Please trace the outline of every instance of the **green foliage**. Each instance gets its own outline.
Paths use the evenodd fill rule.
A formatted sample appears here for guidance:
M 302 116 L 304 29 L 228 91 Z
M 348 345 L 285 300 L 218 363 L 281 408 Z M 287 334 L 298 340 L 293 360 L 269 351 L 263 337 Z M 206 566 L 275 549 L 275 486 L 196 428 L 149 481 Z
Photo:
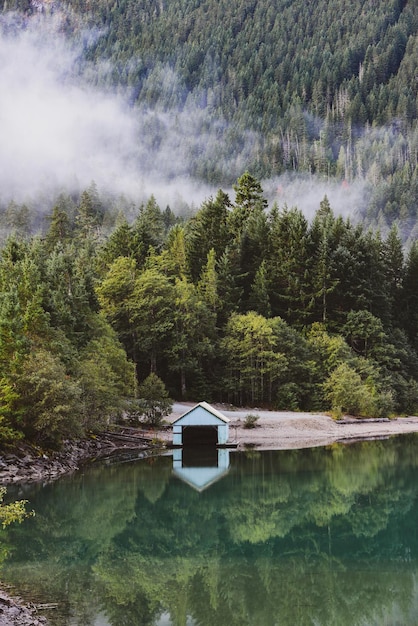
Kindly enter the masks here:
M 351 353 L 347 345 L 342 337 L 338 335 L 332 335 L 328 333 L 325 326 L 316 322 L 310 327 L 307 337 L 309 343 L 316 352 L 322 368 L 324 372 L 329 373 L 342 362 L 350 359 Z
M 273 314 L 279 316 L 293 324 L 303 326 L 309 318 L 309 305 L 312 298 L 312 289 L 310 285 L 308 266 L 311 255 L 309 248 L 308 229 L 308 223 L 302 212 L 294 208 L 289 210 L 286 206 L 280 211 L 276 204 L 272 209 L 269 216 L 269 231 L 267 240 L 266 263 L 266 268 L 268 284 L 275 287 L 269 289 L 269 297 Z
M 307 334 L 307 338 L 308 344 L 311 350 L 311 362 L 310 360 L 311 379 L 314 383 L 313 388 L 313 394 L 315 397 L 313 405 L 319 407 L 324 405 L 323 384 L 328 377 L 343 363 L 350 363 L 352 355 L 348 346 L 341 335 L 332 335 L 328 333 L 323 324 L 316 323 L 312 325 Z
M 46 350 L 42 348 L 33 351 L 27 356 L 17 383 L 18 396 L 14 409 L 15 413 L 18 417 L 16 427 L 22 430 L 27 438 L 40 443 L 59 444 L 62 438 L 78 436 L 82 433 L 78 417 L 80 397 L 80 389 L 76 381 L 66 374 L 65 368 L 59 359 Z
M 387 391 L 383 393 L 379 392 L 376 385 L 371 377 L 364 382 L 359 373 L 346 363 L 341 363 L 332 373 L 324 384 L 325 394 L 331 405 L 332 412 L 336 418 L 340 418 L 344 414 L 366 417 L 388 417 L 393 409 L 393 401 L 392 394 Z
M 294 411 L 299 410 L 301 406 L 303 406 L 301 399 L 303 386 L 299 383 L 295 382 L 286 382 L 280 385 L 277 394 L 275 402 L 276 407 L 280 409 Z M 305 408 L 311 408 L 315 404 L 312 402 Z
M 155 268 L 143 270 L 136 280 L 130 302 L 130 316 L 135 332 L 137 348 L 144 356 L 148 362 L 152 373 L 157 373 L 157 359 L 174 327 L 174 312 L 173 308 L 174 286 L 164 273 Z
M 116 420 L 121 414 L 126 405 L 126 398 L 133 397 L 135 386 L 135 373 L 133 363 L 128 362 L 126 353 L 117 338 L 116 334 L 104 320 L 100 318 L 96 331 L 98 336 L 90 341 L 81 353 L 77 371 L 80 386 L 82 391 L 81 402 L 84 429 L 97 430 Z
M 245 419 L 244 422 L 244 428 L 247 429 L 252 429 L 256 427 L 258 419 L 259 419 L 259 415 L 253 414 L 248 414 Z
M 166 352 L 169 371 L 180 373 L 180 383 L 181 395 L 182 399 L 187 399 L 187 388 L 186 379 L 190 376 L 195 376 L 202 371 L 204 362 L 213 354 L 213 342 L 216 336 L 215 321 L 215 315 L 200 296 L 195 286 L 184 278 L 177 279 L 174 286 L 173 299 L 174 311 L 170 347 Z
M 231 231 L 235 237 L 242 237 L 243 233 L 247 227 L 251 217 L 258 213 L 259 215 L 267 206 L 267 201 L 263 196 L 263 191 L 260 182 L 252 175 L 247 171 L 239 178 L 234 188 L 236 194 L 234 207 L 229 216 L 228 220 Z
M 121 0 L 116 4 L 101 0 L 93 0 L 89 3 L 88 22 L 100 29 L 100 35 L 86 50 L 87 62 L 112 67 L 110 71 L 84 72 L 84 78 L 111 90 L 127 89 L 132 100 L 144 115 L 141 139 L 149 148 L 164 146 L 165 123 L 160 116 L 150 119 L 149 110 L 165 111 L 183 131 L 178 112 L 186 112 L 187 124 L 195 130 L 187 135 L 204 138 L 198 145 L 183 134 L 184 153 L 190 153 L 191 175 L 214 184 L 230 185 L 246 169 L 263 178 L 289 171 L 329 178 L 335 176 L 346 187 L 358 180 L 372 196 L 364 215 L 366 223 L 385 228 L 400 218 L 403 239 L 411 236 L 410 220 L 416 222 L 417 162 L 417 100 L 414 88 L 415 73 L 417 18 L 414 2 L 365 3 L 358 0 L 349 3 L 318 1 L 313 5 L 299 0 L 280 0 L 274 5 L 268 0 L 251 5 L 241 0 L 201 0 L 187 4 L 178 0 L 162 5 L 156 0 Z M 100 225 L 100 210 L 89 206 L 94 198 L 94 186 L 85 191 L 78 205 L 77 228 Z M 85 17 L 85 5 L 78 0 L 72 2 L 70 23 L 76 37 L 85 22 L 73 18 L 80 12 Z M 159 229 L 147 232 L 141 227 L 139 256 L 143 258 Z M 25 224 L 11 213 L 9 221 L 25 231 Z M 155 227 L 162 218 L 152 209 Z M 192 266 L 196 280 L 201 268 Z M 206 240 L 203 258 L 208 253 Z M 219 238 L 223 236 L 219 221 Z
M 367 358 L 373 356 L 387 340 L 383 328 L 382 322 L 368 311 L 350 311 L 347 316 L 347 320 L 342 330 L 349 344 L 355 353 Z
M 336 368 L 324 384 L 325 393 L 327 398 L 330 402 L 333 413 L 335 417 L 339 418 L 346 413 L 356 416 L 361 415 L 370 410 L 372 402 L 368 388 L 362 382 L 360 375 L 352 368 L 348 364 L 344 363 Z
M 132 225 L 119 217 L 112 233 L 97 240 L 105 204 L 93 186 L 74 207 L 62 198 L 52 216 L 50 230 L 45 239 L 8 237 L 0 254 L 0 443 L 6 447 L 21 437 L 57 447 L 63 439 L 101 428 L 121 415 L 138 382 L 152 372 L 174 398 L 197 398 L 297 410 L 324 410 L 368 416 L 415 413 L 418 407 L 417 300 L 417 250 L 415 244 L 405 253 L 396 227 L 385 238 L 335 215 L 326 196 L 310 223 L 297 208 L 274 207 L 268 214 L 262 188 L 257 178 L 247 172 L 237 180 L 235 205 L 222 190 L 181 224 L 160 209 L 153 198 L 141 207 Z
M 6 493 L 6 487 L 0 487 L 0 522 L 2 525 L 3 529 L 11 524 L 15 522 L 21 523 L 28 514 L 25 509 L 26 503 L 27 505 L 27 500 L 23 500 L 12 502 L 8 504 L 3 504 L 4 497 Z
M 211 198 L 203 203 L 201 207 L 197 212 L 187 223 L 185 227 L 185 240 L 188 271 L 194 282 L 199 278 L 204 266 L 205 259 L 212 250 L 215 259 L 219 259 L 224 252 L 229 240 L 228 219 L 228 210 L 231 205 L 228 195 L 221 190 L 219 190 L 215 199 Z
M 0 261 L 0 279 L 1 287 L 0 310 L 0 441 L 2 446 L 10 445 L 23 436 L 42 445 L 59 446 L 63 439 L 83 435 L 87 429 L 95 429 L 117 415 L 125 396 L 134 394 L 134 379 L 132 365 L 127 362 L 126 354 L 112 328 L 97 312 L 98 303 L 93 287 L 93 274 L 89 265 L 93 252 L 89 250 L 90 242 L 76 248 L 70 242 L 58 241 L 52 246 L 49 237 L 43 243 L 37 239 L 24 243 L 11 238 L 6 242 Z
M 207 256 L 207 264 L 203 267 L 197 287 L 198 293 L 211 311 L 215 313 L 219 308 L 220 304 L 218 292 L 218 286 L 219 278 L 216 269 L 216 264 L 215 251 L 212 247 Z
M 100 200 L 97 188 L 94 182 L 93 182 L 88 189 L 84 191 L 81 195 L 80 201 L 78 205 L 75 217 L 76 235 L 81 239 L 89 239 L 97 237 L 101 225 L 103 220 L 103 216 L 104 212 Z
M 363 209 L 365 223 L 386 231 L 397 220 L 402 240 L 415 239 L 416 197 L 418 188 L 417 123 L 417 96 L 415 88 L 418 19 L 414 0 L 379 3 L 354 0 L 349 4 L 319 0 L 313 4 L 298 0 L 261 0 L 253 5 L 244 0 L 200 0 L 188 3 L 178 0 L 168 3 L 140 0 L 91 0 L 87 7 L 79 0 L 73 0 L 66 14 L 66 32 L 80 41 L 86 20 L 99 34 L 76 63 L 84 81 L 114 92 L 126 91 L 142 122 L 139 137 L 151 161 L 153 154 L 171 150 L 172 142 L 166 141 L 166 128 L 175 127 L 190 164 L 191 176 L 229 187 L 245 168 L 261 179 L 286 172 L 336 180 L 343 185 L 342 191 L 359 182 L 370 201 Z M 138 223 L 132 225 L 128 247 L 116 256 L 133 254 L 141 266 L 151 246 L 160 251 L 167 228 L 176 221 L 171 212 L 163 213 L 153 198 L 139 209 Z M 68 211 L 72 233 L 78 240 L 100 234 L 104 227 L 105 202 L 99 202 L 94 182 L 75 200 L 76 210 Z M 29 228 L 34 227 L 27 207 L 14 204 L 3 209 L 2 226 L 27 238 Z M 207 229 L 202 259 L 213 246 L 219 259 L 217 245 L 224 237 L 223 223 L 219 220 L 219 233 Z M 194 240 L 191 244 L 189 262 L 194 282 L 202 271 Z M 35 12 L 27 0 L 4 1 L 4 11 L 18 9 L 24 14 Z M 50 229 L 50 243 L 62 239 L 57 212 Z M 193 225 L 199 234 L 208 214 Z M 272 313 L 283 316 L 282 309 Z
M 53 250 L 57 244 L 65 244 L 71 237 L 71 224 L 68 209 L 66 211 L 65 201 L 61 198 L 53 208 L 49 221 L 50 222 L 48 231 L 46 235 L 46 242 L 49 250 Z
M 269 320 L 254 312 L 250 312 L 246 314 L 232 314 L 226 328 L 226 333 L 221 345 L 227 360 L 227 374 L 228 388 L 231 394 L 231 399 L 243 405 L 247 402 L 253 405 L 257 403 L 272 402 L 273 390 L 287 368 L 287 357 L 279 351 L 277 338 L 275 334 L 274 321 Z
M 135 408 L 130 410 L 130 420 L 134 419 L 154 427 L 159 427 L 162 423 L 164 418 L 171 412 L 172 406 L 172 402 L 169 397 L 168 393 L 163 382 L 155 373 L 151 373 L 138 387 L 138 399 L 135 403 Z

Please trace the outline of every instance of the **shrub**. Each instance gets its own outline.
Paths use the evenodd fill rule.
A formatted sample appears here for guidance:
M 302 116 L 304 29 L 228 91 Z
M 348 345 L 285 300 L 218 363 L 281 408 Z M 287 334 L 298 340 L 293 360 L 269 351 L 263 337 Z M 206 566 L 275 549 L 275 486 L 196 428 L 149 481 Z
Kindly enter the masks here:
M 170 398 L 163 382 L 156 374 L 151 373 L 138 388 L 138 399 L 135 404 L 135 408 L 130 413 L 130 420 L 139 421 L 148 425 L 156 427 L 160 426 L 165 416 L 169 415 L 172 409 L 172 402 Z
M 332 412 L 335 418 L 339 419 L 343 414 L 349 414 L 354 416 L 373 417 L 388 417 L 393 410 L 393 397 L 391 392 L 380 392 L 370 376 L 364 383 L 360 374 L 347 364 L 343 363 L 335 369 L 324 384 L 324 388 L 326 397 L 330 402 Z
M 244 428 L 250 429 L 256 427 L 256 422 L 258 421 L 259 417 L 258 415 L 252 414 L 248 414 L 245 419 L 244 424 Z

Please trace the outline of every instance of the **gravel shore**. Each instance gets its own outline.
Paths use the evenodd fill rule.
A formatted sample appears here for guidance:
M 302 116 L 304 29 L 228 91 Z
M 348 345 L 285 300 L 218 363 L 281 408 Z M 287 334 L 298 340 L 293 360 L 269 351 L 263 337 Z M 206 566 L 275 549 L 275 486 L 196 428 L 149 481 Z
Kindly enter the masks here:
M 322 446 L 338 442 L 346 442 L 364 439 L 384 438 L 395 435 L 418 432 L 418 416 L 399 417 L 392 419 L 358 419 L 347 416 L 343 419 L 338 421 L 332 419 L 329 415 L 317 413 L 303 413 L 284 411 L 270 411 L 260 410 L 256 408 L 235 410 L 229 407 L 218 405 L 212 405 L 230 419 L 229 428 L 229 441 L 238 443 L 238 447 L 255 446 L 259 449 L 297 449 Z M 170 424 L 187 410 L 193 407 L 195 403 L 173 404 L 173 410 L 167 420 Z M 244 428 L 245 419 L 249 414 L 258 416 L 255 428 Z M 172 437 L 171 430 L 161 435 L 165 440 L 170 441 Z

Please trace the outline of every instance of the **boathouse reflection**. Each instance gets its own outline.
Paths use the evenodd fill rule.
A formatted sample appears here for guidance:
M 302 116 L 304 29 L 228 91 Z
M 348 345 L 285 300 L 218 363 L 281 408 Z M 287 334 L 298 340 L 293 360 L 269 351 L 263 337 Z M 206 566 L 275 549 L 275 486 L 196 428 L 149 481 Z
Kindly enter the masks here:
M 173 471 L 174 475 L 199 492 L 203 491 L 216 482 L 228 474 L 230 463 L 230 453 L 229 449 L 212 446 L 206 446 L 190 447 L 186 447 L 173 450 Z

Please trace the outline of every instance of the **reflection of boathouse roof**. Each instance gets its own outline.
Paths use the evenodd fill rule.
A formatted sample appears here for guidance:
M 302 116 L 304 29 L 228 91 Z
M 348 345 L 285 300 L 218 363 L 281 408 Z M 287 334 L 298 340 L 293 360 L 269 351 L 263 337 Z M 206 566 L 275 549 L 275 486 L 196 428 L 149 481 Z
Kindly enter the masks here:
M 210 405 L 206 402 L 200 402 L 173 421 L 173 425 L 179 423 L 183 421 L 188 421 L 188 419 L 193 419 L 199 418 L 200 414 L 204 415 L 208 413 L 219 420 L 225 423 L 229 423 L 229 419 L 219 411 Z
M 173 451 L 173 474 L 196 491 L 201 492 L 206 489 L 225 476 L 229 471 L 230 461 L 229 450 L 224 448 L 219 448 L 201 446 L 197 448 L 188 450 L 179 448 Z
M 185 483 L 200 493 L 228 474 L 229 470 L 229 466 L 225 468 L 174 468 L 173 473 Z

